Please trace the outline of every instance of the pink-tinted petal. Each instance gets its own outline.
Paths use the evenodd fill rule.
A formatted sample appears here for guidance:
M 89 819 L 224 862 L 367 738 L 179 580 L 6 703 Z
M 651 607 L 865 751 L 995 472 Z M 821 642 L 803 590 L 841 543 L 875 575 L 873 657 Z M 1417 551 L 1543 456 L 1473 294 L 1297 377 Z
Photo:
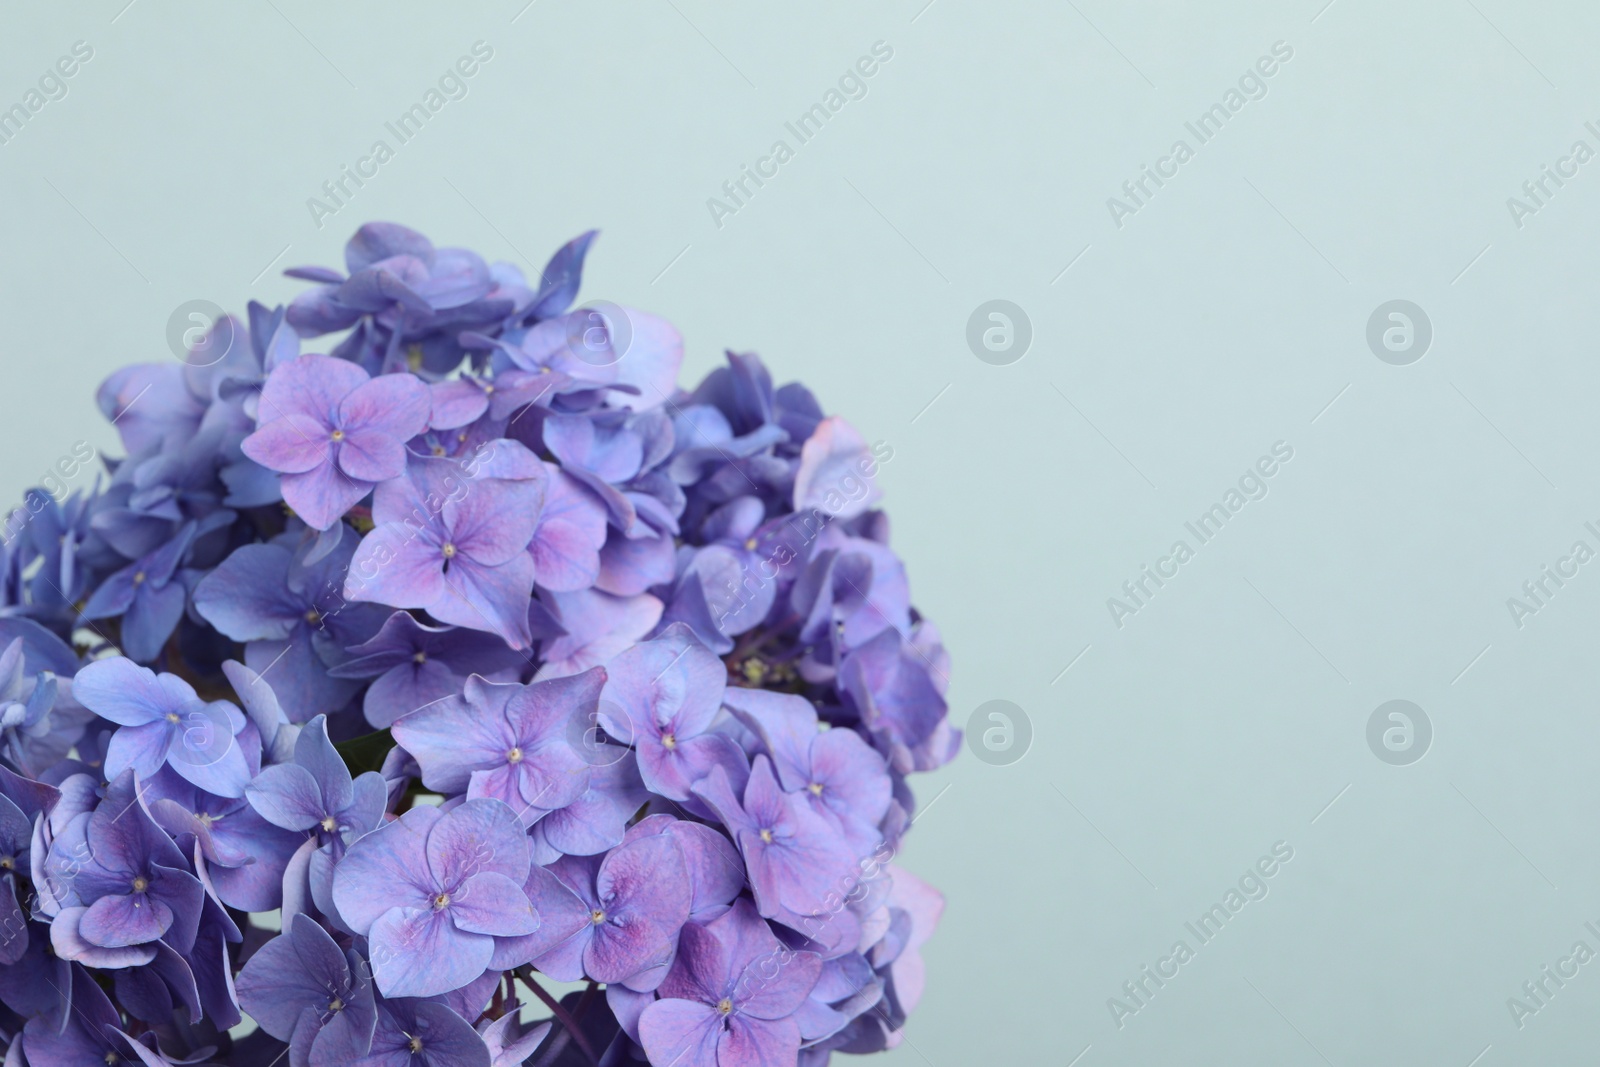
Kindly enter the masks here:
M 329 428 L 310 416 L 299 414 L 290 414 L 263 423 L 260 428 L 243 440 L 240 447 L 246 456 L 269 469 L 285 473 L 303 473 L 329 461 L 333 442 Z
M 513 811 L 501 802 L 484 799 L 468 801 L 445 814 L 432 828 L 427 838 L 426 853 L 428 867 L 437 885 L 448 889 L 479 873 L 487 871 L 502 874 L 519 884 L 527 878 L 530 862 L 525 834 Z
M 377 483 L 401 476 L 406 471 L 407 453 L 403 442 L 372 427 L 360 427 L 343 431 L 343 437 L 335 446 L 337 462 L 340 468 L 355 480 Z
M 444 517 L 451 531 L 451 537 L 461 553 L 484 565 L 499 565 L 525 553 L 533 536 L 544 497 L 543 479 L 519 481 L 486 478 L 468 483 L 457 499 L 444 501 Z
M 379 602 L 397 607 L 428 608 L 447 595 L 440 548 L 425 532 L 419 532 L 397 522 L 380 525 L 364 537 L 352 558 L 345 580 L 344 595 L 351 600 Z
M 359 386 L 343 398 L 339 408 L 339 424 L 348 431 L 363 428 L 375 428 L 394 438 L 408 440 L 426 430 L 432 404 L 428 388 L 421 380 L 408 373 L 381 375 Z
M 310 526 L 319 530 L 328 530 L 373 489 L 371 483 L 352 479 L 332 462 L 303 473 L 283 475 L 281 485 L 285 503 Z
M 646 1008 L 639 1020 L 640 1040 L 651 1062 L 661 1064 L 673 1064 L 677 1067 L 718 1067 L 718 1038 L 723 1017 L 712 1005 L 696 1001 L 677 999 L 662 999 Z M 775 1067 L 784 1061 L 775 1061 Z
M 556 592 L 570 592 L 591 587 L 600 573 L 599 551 L 606 539 L 606 515 L 604 507 L 582 484 L 550 464 L 550 475 L 545 502 L 530 548 L 536 563 L 538 585 Z
M 459 931 L 450 923 L 446 909 L 422 908 L 392 908 L 371 925 L 370 950 L 374 981 L 384 997 L 429 997 L 452 991 L 477 978 L 487 969 L 494 947 L 493 937 Z
M 530 646 L 532 639 L 528 621 L 528 611 L 533 589 L 533 560 L 523 552 L 506 563 L 491 568 L 466 560 L 454 565 L 441 576 L 446 590 L 426 608 L 440 621 L 497 634 L 512 648 L 521 650 Z
M 870 447 L 859 433 L 842 418 L 833 416 L 824 419 L 802 447 L 801 460 L 795 475 L 793 502 L 796 513 L 816 509 L 842 520 L 853 518 L 863 513 L 882 497 L 882 491 L 876 483 L 877 462 Z
M 452 920 L 458 929 L 501 937 L 524 936 L 537 932 L 540 925 L 539 917 L 521 886 L 516 882 L 499 873 L 485 871 L 469 877 L 452 895 L 449 907 Z
M 729 1018 L 729 1027 L 719 1038 L 717 1048 L 717 1067 L 773 1067 L 777 1065 L 795 1063 L 798 1055 L 800 1036 L 798 1024 L 790 1017 L 772 1022 L 736 1015 Z
M 306 354 L 279 365 L 270 375 L 259 397 L 260 419 L 268 421 L 296 414 L 316 419 L 330 427 L 335 425 L 340 400 L 369 379 L 367 373 L 351 362 L 320 354 Z

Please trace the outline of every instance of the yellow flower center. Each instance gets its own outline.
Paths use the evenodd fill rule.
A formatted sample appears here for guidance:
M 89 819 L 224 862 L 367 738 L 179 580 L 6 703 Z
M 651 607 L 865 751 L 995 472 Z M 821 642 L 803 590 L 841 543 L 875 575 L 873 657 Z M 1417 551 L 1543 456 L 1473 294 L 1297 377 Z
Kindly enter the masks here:
M 433 898 L 433 905 L 435 909 L 442 909 L 450 905 L 450 896 L 446 893 L 441 893 Z
M 607 917 L 604 910 L 596 909 L 591 912 L 591 922 L 596 925 L 603 923 Z
M 330 815 L 324 817 L 319 824 L 324 832 L 333 832 L 336 827 L 336 820 Z
M 136 876 L 131 883 L 133 891 L 142 893 L 148 889 L 149 884 L 147 879 L 142 876 Z
M 316 625 L 320 623 L 322 617 L 318 611 L 314 609 L 310 609 L 305 612 L 304 618 L 310 625 Z
M 417 651 L 413 657 L 413 661 L 418 664 L 424 664 L 427 660 L 427 655 L 425 651 Z
M 519 747 L 515 746 L 507 751 L 506 758 L 509 763 L 514 764 L 521 762 L 524 757 L 523 750 Z
M 774 839 L 771 830 L 766 828 L 760 829 L 759 836 L 763 843 L 771 843 Z
M 808 790 L 814 795 L 819 796 L 823 793 L 823 787 L 821 783 L 812 782 L 807 786 Z
M 132 579 L 134 585 L 141 585 L 146 579 L 147 575 L 144 571 L 137 571 Z
M 731 1014 L 732 1007 L 731 999 L 725 997 L 718 1003 L 717 1008 L 718 1012 L 725 1016 Z
M 345 435 L 343 430 L 336 429 L 331 432 L 331 439 L 336 442 L 343 440 Z
M 662 735 L 661 740 L 662 745 L 670 751 L 675 749 L 676 745 L 675 735 L 669 732 Z
M 442 554 L 448 559 L 455 557 L 457 551 L 456 546 L 452 543 L 445 543 L 442 547 Z

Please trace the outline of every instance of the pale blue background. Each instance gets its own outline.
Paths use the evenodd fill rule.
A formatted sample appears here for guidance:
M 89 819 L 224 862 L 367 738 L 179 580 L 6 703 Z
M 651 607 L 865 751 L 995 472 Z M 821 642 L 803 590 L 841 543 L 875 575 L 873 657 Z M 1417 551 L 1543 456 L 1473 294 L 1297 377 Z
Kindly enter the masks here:
M 284 301 L 300 288 L 275 273 L 288 264 L 334 263 L 351 228 L 381 217 L 536 268 L 562 240 L 599 225 L 584 294 L 656 310 L 682 327 L 696 377 L 728 346 L 759 350 L 780 379 L 798 377 L 896 455 L 882 476 L 919 605 L 940 623 L 954 656 L 952 716 L 999 697 L 1026 708 L 1036 737 L 1012 767 L 964 758 L 918 785 L 929 800 L 904 860 L 949 895 L 945 923 L 927 950 L 929 990 L 892 1064 L 1381 1064 L 1574 1064 L 1596 1047 L 1600 963 L 1591 963 L 1519 1031 L 1505 1001 L 1600 921 L 1598 562 L 1518 630 L 1504 602 L 1600 518 L 1596 271 L 1600 161 L 1592 162 L 1519 231 L 1505 202 L 1600 118 L 1600 11 L 1587 4 L 1483 0 L 1007 3 L 949 0 L 795 6 L 671 0 L 328 5 L 302 0 L 218 4 L 98 1 L 5 10 L 0 35 L 0 103 L 9 104 L 79 38 L 95 57 L 0 155 L 3 493 L 10 500 L 79 438 L 112 447 L 91 388 L 118 364 L 167 358 L 166 317 L 186 299 Z M 1295 458 L 1138 616 L 1117 630 L 1104 603 L 1280 438 Z M 495 58 L 321 231 L 304 204 L 480 38 Z M 1279 839 L 1295 859 L 1121 1031 L 1105 1004 Z M 1121 230 L 1110 222 L 1107 200 L 1280 39 L 1294 59 Z M 716 228 L 704 203 L 881 39 L 895 57 L 737 216 Z M 1365 745 L 1367 715 L 1392 697 L 1417 701 L 1434 722 L 1433 750 L 1407 768 L 1382 764 Z M 1414 366 L 1388 366 L 1366 349 L 1367 315 L 1395 297 L 1417 301 L 1433 319 L 1433 348 Z M 990 367 L 966 349 L 967 315 L 992 297 L 1022 305 L 1036 334 L 1024 360 Z

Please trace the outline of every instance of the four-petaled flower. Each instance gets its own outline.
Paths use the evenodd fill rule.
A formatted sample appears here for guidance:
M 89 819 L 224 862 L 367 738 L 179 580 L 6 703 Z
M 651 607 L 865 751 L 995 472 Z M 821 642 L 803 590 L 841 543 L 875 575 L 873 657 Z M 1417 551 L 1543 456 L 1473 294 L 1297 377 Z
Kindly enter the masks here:
M 243 453 L 263 466 L 283 474 L 282 489 L 285 502 L 313 528 L 327 530 L 378 484 L 400 476 L 406 468 L 405 442 L 426 429 L 432 402 L 426 385 L 410 374 L 385 374 L 373 379 L 355 363 L 323 355 L 306 354 L 279 365 L 270 375 L 259 396 L 259 428 L 242 442 Z
M 336 869 L 331 894 L 341 916 L 355 933 L 368 937 L 374 981 L 384 997 L 429 997 L 457 989 L 483 974 L 493 957 L 496 937 L 524 936 L 538 930 L 539 918 L 522 887 L 531 865 L 526 835 L 514 812 L 499 800 L 469 800 L 445 813 L 434 807 L 414 807 L 398 819 L 355 841 Z

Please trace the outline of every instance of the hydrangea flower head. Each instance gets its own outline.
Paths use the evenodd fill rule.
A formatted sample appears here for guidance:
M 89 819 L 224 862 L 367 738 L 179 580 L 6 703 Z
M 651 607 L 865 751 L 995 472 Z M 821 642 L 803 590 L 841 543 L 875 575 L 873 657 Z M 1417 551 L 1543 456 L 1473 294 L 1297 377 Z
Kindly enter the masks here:
M 686 1067 L 813 1067 L 897 1044 L 928 978 L 922 952 L 944 906 L 938 892 L 891 862 L 917 808 L 911 776 L 946 764 L 961 747 L 947 714 L 948 660 L 936 626 L 913 608 L 907 570 L 890 545 L 879 470 L 895 452 L 831 413 L 800 383 L 779 384 L 756 354 L 735 353 L 697 385 L 678 386 L 684 340 L 664 318 L 609 304 L 575 306 L 593 231 L 564 244 L 537 273 L 376 221 L 346 242 L 343 268 L 299 267 L 286 273 L 312 284 L 288 305 L 220 319 L 180 364 L 139 364 L 112 374 L 95 396 L 128 453 L 67 500 L 33 488 L 0 543 L 0 1040 L 8 1065 L 286 1064 L 292 1067 L 491 1067 L 580 1062 Z M 583 983 L 560 998 L 546 983 Z

